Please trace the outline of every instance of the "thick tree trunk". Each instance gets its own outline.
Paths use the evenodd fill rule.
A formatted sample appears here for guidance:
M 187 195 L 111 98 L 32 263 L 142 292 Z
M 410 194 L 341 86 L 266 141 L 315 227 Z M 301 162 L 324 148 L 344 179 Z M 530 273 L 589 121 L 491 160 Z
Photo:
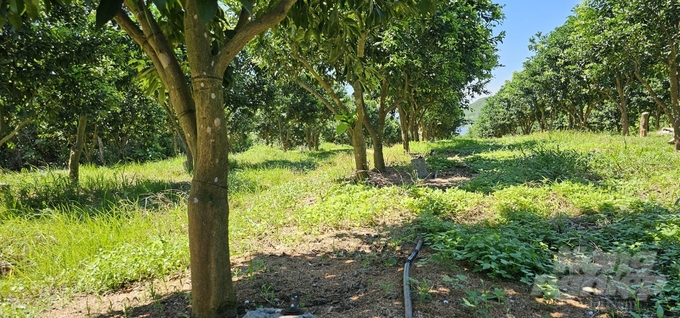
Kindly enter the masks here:
M 70 149 L 70 153 L 68 166 L 69 170 L 69 178 L 72 184 L 78 184 L 79 180 L 79 164 L 80 158 L 84 144 L 85 144 L 86 134 L 85 134 L 87 122 L 87 115 L 80 115 L 78 122 L 77 132 L 75 145 Z
M 149 8 L 142 2 L 124 0 L 126 10 L 119 10 L 115 17 L 116 22 L 139 44 L 151 59 L 169 95 L 169 99 L 186 139 L 189 151 L 193 155 L 195 167 L 188 204 L 189 237 L 192 283 L 192 316 L 200 318 L 209 317 L 237 317 L 236 294 L 232 283 L 228 233 L 229 207 L 227 201 L 228 148 L 227 123 L 223 108 L 223 90 L 222 85 L 224 73 L 234 58 L 253 37 L 262 33 L 285 18 L 295 0 L 280 0 L 265 13 L 252 20 L 247 10 L 242 9 L 232 35 L 215 54 L 212 37 L 206 25 L 199 19 L 198 2 L 191 0 L 183 1 L 184 15 L 184 36 L 187 56 L 191 72 L 191 86 L 187 85 L 186 77 L 171 46 Z M 128 12 L 133 12 L 136 21 L 128 17 Z
M 190 249 L 192 284 L 192 317 L 236 317 L 236 294 L 232 283 L 228 231 L 228 223 L 229 213 L 227 184 L 228 168 L 228 137 L 226 117 L 222 107 L 222 80 L 209 77 L 193 78 L 197 114 L 197 124 L 199 131 L 197 138 L 197 152 L 194 158 L 195 166 L 188 205 Z

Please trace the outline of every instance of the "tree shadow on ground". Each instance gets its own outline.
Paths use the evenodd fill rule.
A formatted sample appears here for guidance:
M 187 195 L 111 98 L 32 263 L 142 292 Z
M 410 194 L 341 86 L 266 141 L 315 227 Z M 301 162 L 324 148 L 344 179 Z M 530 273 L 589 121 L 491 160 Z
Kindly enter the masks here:
M 316 159 L 317 160 L 325 160 L 338 155 L 341 154 L 350 154 L 352 153 L 352 149 L 334 149 L 332 150 L 326 150 L 309 152 L 307 155 L 312 158 Z
M 136 305 L 128 306 L 122 303 L 122 308 L 111 309 L 104 313 L 88 314 L 88 317 L 106 318 L 121 317 L 189 317 L 191 313 L 190 300 L 190 291 L 183 291 L 181 292 L 174 292 L 160 296 L 154 299 L 149 303 L 141 305 Z
M 384 172 L 371 172 L 367 184 L 378 186 L 401 185 L 414 185 L 441 189 L 452 188 L 459 188 L 467 191 L 489 193 L 512 186 L 522 185 L 537 186 L 566 181 L 585 184 L 595 184 L 603 178 L 590 170 L 589 157 L 575 151 L 547 148 L 532 140 L 508 144 L 499 144 L 491 140 L 454 139 L 454 140 L 431 143 L 431 151 L 424 155 L 428 174 L 427 178 L 418 178 L 413 165 L 398 165 L 390 167 Z M 485 154 L 502 149 L 520 150 L 519 153 L 504 157 L 490 157 Z
M 185 200 L 190 187 L 190 182 L 171 182 L 160 180 L 134 177 L 128 178 L 122 176 L 108 179 L 104 178 L 84 178 L 79 185 L 72 184 L 66 175 L 58 174 L 51 174 L 39 179 L 13 184 L 0 196 L 0 205 L 4 206 L 9 216 L 39 217 L 54 210 L 60 211 L 66 206 L 73 207 L 68 210 L 88 216 L 93 216 L 111 213 L 122 204 L 131 204 L 146 209 L 156 209 L 172 205 L 176 205 Z
M 318 163 L 313 159 L 304 159 L 300 160 L 293 161 L 289 160 L 267 160 L 254 164 L 242 162 L 237 161 L 231 169 L 249 169 L 256 170 L 281 169 L 288 169 L 297 172 L 306 172 L 314 170 L 318 167 Z
M 538 145 L 539 141 L 533 140 L 513 141 L 509 143 L 501 143 L 494 139 L 479 139 L 456 138 L 449 140 L 445 140 L 428 143 L 428 147 L 431 149 L 429 154 L 419 154 L 422 155 L 445 154 L 452 156 L 456 155 L 464 157 L 486 152 L 491 152 L 505 149 L 509 150 L 526 149 L 532 148 Z

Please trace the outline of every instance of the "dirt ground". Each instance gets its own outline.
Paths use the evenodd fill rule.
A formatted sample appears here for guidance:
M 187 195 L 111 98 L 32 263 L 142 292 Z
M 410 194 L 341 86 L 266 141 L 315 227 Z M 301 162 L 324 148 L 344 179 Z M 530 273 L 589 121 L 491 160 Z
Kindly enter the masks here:
M 258 254 L 233 258 L 234 282 L 238 297 L 240 317 L 250 310 L 262 307 L 287 308 L 293 293 L 299 293 L 303 310 L 319 317 L 363 318 L 368 317 L 404 317 L 403 278 L 404 263 L 415 247 L 415 242 L 395 241 L 394 237 L 404 237 L 403 227 L 395 223 L 392 228 L 388 223 L 380 229 L 364 228 L 304 236 L 301 243 L 292 248 L 268 242 L 262 244 Z M 617 317 L 625 313 L 624 308 L 632 304 L 614 302 L 605 298 L 572 298 L 559 301 L 548 301 L 531 294 L 532 287 L 517 281 L 502 281 L 489 279 L 485 274 L 471 272 L 464 263 L 443 264 L 425 261 L 432 252 L 425 245 L 410 269 L 413 317 L 610 317 L 613 312 Z M 43 317 L 188 317 L 191 311 L 190 300 L 191 279 L 187 273 L 180 273 L 162 280 L 141 282 L 122 290 L 104 295 L 83 295 L 64 303 L 56 303 Z M 470 172 L 462 170 L 423 182 L 424 186 L 447 187 L 471 178 Z M 410 177 L 395 170 L 382 175 L 372 175 L 372 182 L 378 186 L 406 182 Z M 493 294 L 493 290 L 505 295 L 497 298 L 487 296 L 484 302 L 480 294 Z
M 371 229 L 357 229 L 351 232 L 337 232 L 310 238 L 294 250 L 274 247 L 257 255 L 235 258 L 234 263 L 236 275 L 235 279 L 240 315 L 259 307 L 284 308 L 288 306 L 292 293 L 300 293 L 303 309 L 319 317 L 404 317 L 403 270 L 404 261 L 414 249 L 414 244 L 391 248 L 388 233 L 377 233 Z M 473 273 L 462 264 L 441 265 L 423 261 L 431 252 L 425 247 L 419 254 L 410 271 L 410 277 L 419 282 L 412 284 L 413 317 L 608 317 L 614 306 L 605 299 L 572 299 L 550 303 L 530 294 L 531 287 L 519 282 L 492 280 L 482 274 Z M 56 304 L 53 309 L 45 313 L 47 317 L 187 317 L 190 313 L 190 278 L 185 272 L 160 281 L 138 283 L 124 290 L 104 295 L 83 295 L 66 304 Z M 491 299 L 473 308 L 464 305 L 463 298 L 473 299 L 468 293 L 492 291 L 495 287 L 505 292 L 504 300 Z M 456 283 L 450 281 L 458 275 L 465 275 L 467 280 Z

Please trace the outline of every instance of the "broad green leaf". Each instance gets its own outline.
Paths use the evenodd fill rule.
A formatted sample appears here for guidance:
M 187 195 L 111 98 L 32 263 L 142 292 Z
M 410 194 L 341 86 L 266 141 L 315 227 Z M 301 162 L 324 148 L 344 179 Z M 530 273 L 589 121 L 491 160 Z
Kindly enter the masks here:
M 155 5 L 159 10 L 164 9 L 166 9 L 167 1 L 165 0 L 153 0 L 153 2 Z
M 26 0 L 25 3 L 26 7 L 26 11 L 29 17 L 30 18 L 34 20 L 39 18 L 39 5 L 38 0 Z
M 197 7 L 200 19 L 205 25 L 216 15 L 218 11 L 218 7 L 217 0 L 197 0 Z
M 6 21 L 6 19 L 5 18 L 0 16 L 0 28 L 1 28 L 5 25 Z
M 349 126 L 349 124 L 345 122 L 340 122 L 337 127 L 336 129 L 336 133 L 339 134 L 341 134 L 348 130 Z
M 23 1 L 21 0 L 10 0 L 10 11 L 15 14 L 20 16 L 21 15 L 23 14 L 25 7 L 25 5 Z
M 22 27 L 23 21 L 20 15 L 13 13 L 15 12 L 10 11 L 7 13 L 7 17 L 10 22 L 12 25 L 13 26 L 18 29 Z
M 247 0 L 240 0 L 241 3 L 244 9 L 251 15 L 253 14 L 253 4 L 251 1 Z
M 101 28 L 105 24 L 111 20 L 121 9 L 122 4 L 124 0 L 101 0 L 96 12 L 96 19 L 95 28 Z

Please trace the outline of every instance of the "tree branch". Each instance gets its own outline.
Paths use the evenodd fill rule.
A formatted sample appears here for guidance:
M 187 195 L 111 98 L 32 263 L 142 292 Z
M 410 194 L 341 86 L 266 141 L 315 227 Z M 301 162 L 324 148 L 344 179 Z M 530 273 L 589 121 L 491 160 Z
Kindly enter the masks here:
M 335 115 L 340 115 L 340 112 L 335 108 L 332 105 L 326 98 L 317 91 L 311 87 L 311 86 L 304 82 L 298 77 L 300 76 L 295 76 L 295 81 L 298 85 L 312 94 L 323 103 L 326 107 L 328 109 Z
M 306 59 L 302 58 L 297 52 L 296 48 L 291 44 L 293 58 L 301 63 L 306 70 L 310 72 L 317 81 L 331 97 L 333 101 L 340 110 L 346 113 L 349 113 L 349 109 L 340 100 L 333 90 L 330 84 L 325 80 L 319 74 Z
M 22 121 L 6 136 L 1 139 L 0 140 L 0 146 L 2 145 L 18 134 L 18 132 L 35 119 L 36 115 L 34 115 L 27 118 Z
M 238 52 L 240 52 L 249 40 L 273 26 L 277 24 L 287 16 L 288 12 L 296 0 L 281 0 L 266 13 L 258 17 L 253 21 L 244 25 L 241 22 L 241 16 L 237 25 L 236 33 L 232 39 L 227 42 L 217 55 L 217 59 L 216 72 L 221 74 L 225 71 Z M 238 28 L 239 24 L 243 26 Z
M 237 24 L 233 30 L 238 32 L 241 29 L 248 23 L 249 23 L 250 15 L 246 9 L 242 7 Z

